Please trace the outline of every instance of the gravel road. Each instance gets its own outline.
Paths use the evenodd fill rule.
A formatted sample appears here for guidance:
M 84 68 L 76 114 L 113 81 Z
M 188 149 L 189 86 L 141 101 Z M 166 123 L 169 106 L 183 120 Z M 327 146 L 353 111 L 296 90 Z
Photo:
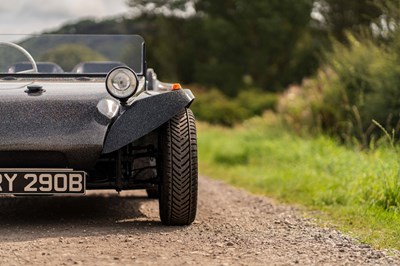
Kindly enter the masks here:
M 143 192 L 124 192 L 119 195 L 113 192 L 90 192 L 88 197 L 49 197 L 21 198 L 5 197 L 0 199 L 0 265 L 144 265 L 290 265 L 294 264 L 335 265 L 341 264 L 400 265 L 400 259 L 389 257 L 382 251 L 374 250 L 367 245 L 357 243 L 348 237 L 334 230 L 317 227 L 312 221 L 301 217 L 295 208 L 277 204 L 266 198 L 253 196 L 241 190 L 235 189 L 220 182 L 201 177 L 198 215 L 194 224 L 187 227 L 165 227 L 160 224 L 158 216 L 158 202 L 145 197 Z

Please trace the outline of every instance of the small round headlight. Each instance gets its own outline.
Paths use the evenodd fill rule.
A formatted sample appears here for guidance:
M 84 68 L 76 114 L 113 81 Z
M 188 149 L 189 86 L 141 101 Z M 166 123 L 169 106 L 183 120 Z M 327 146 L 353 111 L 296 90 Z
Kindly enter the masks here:
M 126 100 L 135 94 L 137 90 L 138 84 L 138 79 L 136 73 L 131 69 L 127 67 L 118 67 L 111 70 L 108 74 L 106 78 L 106 87 L 108 92 L 114 97 L 122 101 Z

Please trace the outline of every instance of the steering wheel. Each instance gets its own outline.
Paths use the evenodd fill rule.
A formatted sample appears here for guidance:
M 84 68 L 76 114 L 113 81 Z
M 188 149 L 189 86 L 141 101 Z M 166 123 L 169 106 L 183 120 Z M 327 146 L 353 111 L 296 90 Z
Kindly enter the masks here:
M 14 43 L 10 42 L 0 41 L 0 45 L 3 45 L 11 47 L 16 49 L 24 54 L 28 59 L 32 66 L 32 69 L 16 72 L 17 73 L 38 73 L 38 70 L 37 65 L 34 59 L 30 53 L 22 47 Z

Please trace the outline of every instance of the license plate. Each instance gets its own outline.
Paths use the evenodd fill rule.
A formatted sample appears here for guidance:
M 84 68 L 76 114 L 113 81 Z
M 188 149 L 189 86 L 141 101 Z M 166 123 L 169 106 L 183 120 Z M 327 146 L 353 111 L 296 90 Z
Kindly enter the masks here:
M 86 173 L 82 171 L 64 170 L 54 169 L 56 170 L 42 169 L 0 169 L 0 194 L 45 194 L 49 195 L 56 194 L 85 194 L 86 182 Z

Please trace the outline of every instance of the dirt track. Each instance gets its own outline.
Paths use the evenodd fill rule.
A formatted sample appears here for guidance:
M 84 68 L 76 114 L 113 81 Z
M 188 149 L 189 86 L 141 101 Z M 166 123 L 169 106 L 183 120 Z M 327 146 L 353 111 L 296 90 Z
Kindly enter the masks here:
M 140 192 L 125 192 L 119 196 L 115 193 L 91 192 L 89 197 L 33 198 L 1 198 L 0 203 L 0 265 L 71 265 L 75 264 L 96 265 L 189 265 L 193 264 L 212 265 L 243 265 L 338 264 L 366 264 L 377 265 L 400 264 L 399 260 L 388 257 L 381 251 L 372 250 L 368 245 L 359 244 L 335 231 L 316 227 L 311 221 L 299 217 L 294 208 L 275 204 L 266 198 L 256 197 L 218 182 L 201 177 L 200 182 L 199 209 L 197 219 L 193 225 L 188 227 L 165 227 L 160 224 L 158 217 L 158 203 L 154 200 L 149 200 Z

